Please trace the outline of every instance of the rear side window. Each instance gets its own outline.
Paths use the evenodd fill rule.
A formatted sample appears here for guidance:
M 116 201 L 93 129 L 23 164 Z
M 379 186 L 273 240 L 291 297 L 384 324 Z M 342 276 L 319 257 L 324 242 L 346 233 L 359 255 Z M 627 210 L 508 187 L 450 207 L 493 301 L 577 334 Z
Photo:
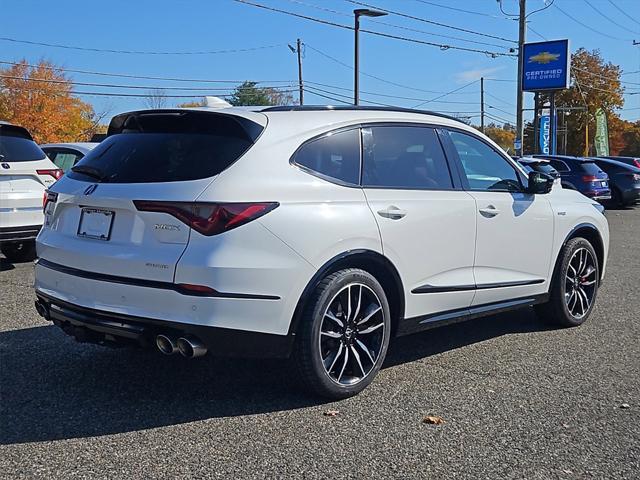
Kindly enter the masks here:
M 594 163 L 592 162 L 581 162 L 580 165 L 580 170 L 590 175 L 595 175 L 603 173 L 602 169 Z
M 364 156 L 363 161 L 364 165 L 362 182 L 364 187 L 381 187 L 399 189 L 453 189 L 453 184 L 449 169 L 440 142 L 434 129 L 426 127 L 414 126 L 377 126 L 363 129 Z
M 0 131 L 0 162 L 17 162 L 41 160 L 45 158 L 45 154 L 34 141 L 20 136 L 15 136 L 10 133 Z
M 294 163 L 322 177 L 327 177 L 332 180 L 336 180 L 341 183 L 355 185 L 359 184 L 360 168 L 360 151 L 359 128 L 349 130 L 334 132 L 304 144 L 298 149 L 293 158 Z
M 570 171 L 568 165 L 561 161 L 557 160 L 550 160 L 550 164 L 554 167 L 553 168 L 559 172 L 565 172 Z
M 115 183 L 140 183 L 186 181 L 212 177 L 222 172 L 238 159 L 252 146 L 257 135 L 256 130 L 262 131 L 262 127 L 250 121 L 229 115 L 214 114 L 206 112 L 161 112 L 143 113 L 130 115 L 123 120 L 117 118 L 111 123 L 109 136 L 72 168 L 69 177 L 77 179 Z M 251 124 L 247 129 L 247 122 Z
M 83 159 L 83 154 L 79 152 L 75 152 L 67 150 L 49 150 L 45 152 L 51 160 L 57 166 L 65 172 L 69 171 L 82 157 Z

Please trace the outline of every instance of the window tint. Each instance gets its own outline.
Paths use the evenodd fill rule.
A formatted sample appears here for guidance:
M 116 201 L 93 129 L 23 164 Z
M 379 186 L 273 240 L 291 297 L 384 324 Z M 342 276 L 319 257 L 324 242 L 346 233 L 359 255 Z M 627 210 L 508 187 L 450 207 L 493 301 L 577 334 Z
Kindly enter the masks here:
M 200 112 L 183 113 L 131 114 L 117 129 L 110 126 L 110 134 L 106 139 L 79 161 L 68 175 L 72 178 L 95 181 L 99 177 L 102 182 L 123 183 L 169 182 L 194 180 L 215 176 L 227 168 L 248 150 L 253 144 L 253 138 L 235 116 Z
M 10 162 L 31 161 L 44 159 L 45 155 L 36 143 L 32 140 L 18 136 L 14 136 L 10 134 L 0 133 L 0 162 Z
M 506 160 L 487 144 L 473 136 L 451 130 L 450 135 L 461 161 L 470 189 L 476 190 L 521 191 L 522 189 L 516 170 Z
M 403 189 L 449 189 L 453 188 L 452 180 L 444 154 L 435 130 L 427 127 L 411 126 L 382 126 L 363 128 L 364 155 L 363 186 L 370 186 Z
M 297 164 L 321 175 L 350 184 L 359 184 L 360 164 L 360 151 L 359 132 L 357 128 L 349 130 L 332 133 L 302 145 L 302 147 L 297 151 L 293 160 Z
M 550 164 L 559 172 L 563 171 L 565 172 L 570 170 L 569 168 L 564 162 L 556 160 L 550 160 Z
M 599 174 L 604 173 L 601 168 L 594 163 L 592 162 L 581 162 L 579 167 L 583 172 L 591 175 L 595 175 Z

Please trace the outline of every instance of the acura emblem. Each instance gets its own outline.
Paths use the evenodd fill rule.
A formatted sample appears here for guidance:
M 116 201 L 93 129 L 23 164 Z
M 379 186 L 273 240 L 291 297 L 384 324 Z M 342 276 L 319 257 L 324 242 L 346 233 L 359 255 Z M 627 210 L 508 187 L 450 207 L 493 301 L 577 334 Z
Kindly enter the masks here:
M 84 195 L 90 195 L 93 193 L 94 193 L 98 186 L 97 184 L 93 184 L 89 186 L 84 190 Z
M 3 163 L 1 164 L 2 168 L 7 169 L 11 168 L 9 167 L 11 166 L 7 163 Z

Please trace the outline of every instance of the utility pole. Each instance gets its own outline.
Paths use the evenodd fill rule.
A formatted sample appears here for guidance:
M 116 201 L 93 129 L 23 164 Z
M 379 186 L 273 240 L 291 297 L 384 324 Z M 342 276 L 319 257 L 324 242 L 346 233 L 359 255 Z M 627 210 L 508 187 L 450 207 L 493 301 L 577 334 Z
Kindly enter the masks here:
M 516 140 L 520 140 L 520 148 L 516 150 L 516 155 L 523 156 L 523 136 L 524 132 L 523 111 L 523 90 L 522 79 L 524 60 L 524 45 L 526 38 L 526 0 L 519 0 L 519 26 L 518 49 L 518 69 L 517 88 L 516 117 L 517 121 L 516 130 Z
M 304 104 L 304 90 L 302 72 L 302 59 L 301 46 L 302 42 L 298 37 L 297 42 L 297 57 L 298 63 L 299 97 L 299 104 L 302 105 Z
M 481 132 L 484 133 L 485 131 L 485 113 L 484 92 L 484 77 L 481 77 L 480 82 L 480 98 L 481 106 L 480 104 L 481 110 Z

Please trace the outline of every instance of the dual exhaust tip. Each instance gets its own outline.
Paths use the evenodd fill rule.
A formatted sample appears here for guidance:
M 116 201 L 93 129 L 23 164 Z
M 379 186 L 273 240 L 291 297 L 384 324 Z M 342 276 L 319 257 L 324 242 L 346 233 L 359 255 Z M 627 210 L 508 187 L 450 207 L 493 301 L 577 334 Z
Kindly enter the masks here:
M 160 352 L 166 355 L 171 355 L 178 352 L 186 358 L 195 358 L 203 356 L 207 353 L 207 348 L 200 340 L 192 336 L 179 337 L 177 340 L 162 334 L 156 335 L 156 346 Z

